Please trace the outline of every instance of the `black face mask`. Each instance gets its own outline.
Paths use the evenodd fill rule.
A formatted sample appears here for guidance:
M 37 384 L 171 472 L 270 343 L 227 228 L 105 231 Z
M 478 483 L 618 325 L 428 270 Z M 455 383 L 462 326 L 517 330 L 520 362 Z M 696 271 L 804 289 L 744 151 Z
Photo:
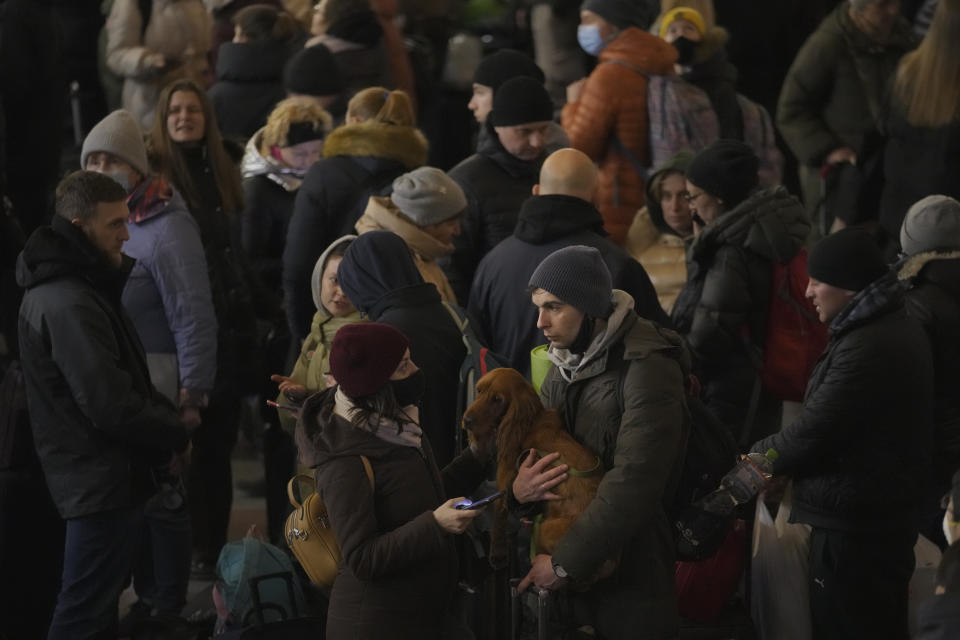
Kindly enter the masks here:
M 696 49 L 699 43 L 681 36 L 674 40 L 672 44 L 677 50 L 679 55 L 677 62 L 683 66 L 688 66 L 693 60 Z
M 425 378 L 422 370 L 418 370 L 403 380 L 394 380 L 390 381 L 393 392 L 399 406 L 402 407 L 419 404 L 425 390 Z

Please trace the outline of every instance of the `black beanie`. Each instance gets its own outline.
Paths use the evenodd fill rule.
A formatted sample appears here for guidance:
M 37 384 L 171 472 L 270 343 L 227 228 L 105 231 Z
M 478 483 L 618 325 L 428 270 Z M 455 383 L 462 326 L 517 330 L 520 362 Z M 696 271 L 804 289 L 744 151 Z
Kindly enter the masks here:
M 541 82 L 529 77 L 521 76 L 508 80 L 494 93 L 493 108 L 487 119 L 494 126 L 513 126 L 536 122 L 553 121 L 553 105 L 548 93 Z
M 659 2 L 654 4 L 646 0 L 584 0 L 581 5 L 581 10 L 588 10 L 595 13 L 608 22 L 619 28 L 638 27 L 646 30 L 661 7 Z
M 859 229 L 849 228 L 838 231 L 820 240 L 809 252 L 807 266 L 808 275 L 813 279 L 832 286 L 852 291 L 860 291 L 886 273 L 887 269 L 883 256 L 877 244 L 869 234 Z
M 555 251 L 549 255 L 537 266 L 528 283 L 529 290 L 541 289 L 594 318 L 606 319 L 613 309 L 611 275 L 597 248 L 581 245 L 573 245 Z
M 545 80 L 544 72 L 540 68 L 530 57 L 519 51 L 511 49 L 501 49 L 485 57 L 478 66 L 473 77 L 474 83 L 490 87 L 495 92 L 507 81 L 513 78 L 523 76 L 533 78 L 542 84 Z
M 331 52 L 324 45 L 315 45 L 301 50 L 288 61 L 284 70 L 284 87 L 289 93 L 313 96 L 333 96 L 341 93 L 346 87 L 338 66 Z
M 759 158 L 749 146 L 740 141 L 724 139 L 715 142 L 695 156 L 686 170 L 686 177 L 689 182 L 711 195 L 720 199 L 728 210 L 741 203 L 758 183 Z

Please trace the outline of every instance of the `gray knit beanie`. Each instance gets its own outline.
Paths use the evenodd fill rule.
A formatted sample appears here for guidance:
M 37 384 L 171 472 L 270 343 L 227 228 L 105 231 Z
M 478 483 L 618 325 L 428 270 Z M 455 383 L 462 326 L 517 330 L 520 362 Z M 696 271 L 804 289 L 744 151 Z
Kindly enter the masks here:
M 920 200 L 911 206 L 905 217 L 900 230 L 900 242 L 903 252 L 910 257 L 920 253 L 938 250 L 960 250 L 960 202 L 946 195 L 930 195 Z
M 612 277 L 599 251 L 595 248 L 582 245 L 574 245 L 557 250 L 546 257 L 538 266 L 528 282 L 528 289 L 542 289 L 594 318 L 608 318 L 613 308 Z
M 395 178 L 392 187 L 391 201 L 416 225 L 421 227 L 446 221 L 462 213 L 467 208 L 467 200 L 461 187 L 442 170 L 432 167 L 421 167 Z
M 143 176 L 149 175 L 150 171 L 142 132 L 134 116 L 125 110 L 116 110 L 108 115 L 93 127 L 84 140 L 80 160 L 81 168 L 85 168 L 88 156 L 96 152 L 106 152 L 114 155 L 126 162 Z

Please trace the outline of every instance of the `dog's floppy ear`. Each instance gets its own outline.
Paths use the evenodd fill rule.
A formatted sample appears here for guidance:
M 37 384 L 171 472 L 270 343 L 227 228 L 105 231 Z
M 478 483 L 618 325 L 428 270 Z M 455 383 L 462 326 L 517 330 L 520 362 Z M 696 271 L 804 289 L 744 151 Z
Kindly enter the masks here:
M 503 386 L 502 392 L 509 405 L 502 419 L 498 433 L 498 450 L 511 453 L 514 458 L 520 454 L 523 440 L 527 430 L 531 427 L 542 412 L 543 407 L 531 385 L 519 375 L 516 380 L 506 378 L 511 383 Z

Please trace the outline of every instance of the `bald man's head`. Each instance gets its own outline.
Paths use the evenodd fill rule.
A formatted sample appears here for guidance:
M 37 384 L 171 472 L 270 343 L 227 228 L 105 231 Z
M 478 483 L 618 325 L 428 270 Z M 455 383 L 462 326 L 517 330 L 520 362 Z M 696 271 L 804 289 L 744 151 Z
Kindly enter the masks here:
M 541 169 L 537 195 L 565 195 L 579 198 L 588 201 L 592 200 L 597 185 L 598 175 L 597 168 L 589 157 L 580 151 L 569 148 L 565 148 L 552 153 L 544 162 Z

